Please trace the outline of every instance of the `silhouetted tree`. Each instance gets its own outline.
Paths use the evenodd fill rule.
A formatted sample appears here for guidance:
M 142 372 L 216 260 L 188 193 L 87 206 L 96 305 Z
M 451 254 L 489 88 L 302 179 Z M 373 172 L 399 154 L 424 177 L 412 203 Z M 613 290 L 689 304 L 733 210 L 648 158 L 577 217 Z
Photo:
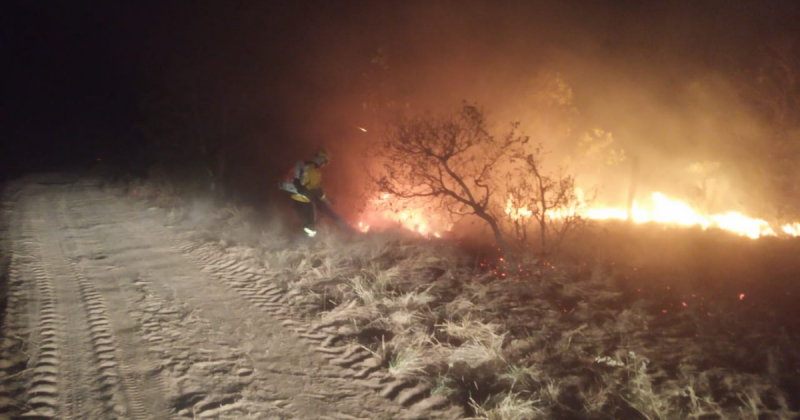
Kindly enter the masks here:
M 523 243 L 528 243 L 528 232 L 531 224 L 535 224 L 539 234 L 539 247 L 541 256 L 558 251 L 565 238 L 572 232 L 586 224 L 586 219 L 582 217 L 582 211 L 595 197 L 583 197 L 575 184 L 575 178 L 562 169 L 554 173 L 547 173 L 543 167 L 544 148 L 541 144 L 528 150 L 519 150 L 512 157 L 522 163 L 509 172 L 506 187 L 508 194 L 505 212 L 519 240 Z
M 400 200 L 413 201 L 445 210 L 455 221 L 469 215 L 474 215 L 487 223 L 500 247 L 508 254 L 510 250 L 501 226 L 502 208 L 498 206 L 498 196 L 504 179 L 498 175 L 514 153 L 520 153 L 528 138 L 517 133 L 515 125 L 501 137 L 496 137 L 488 131 L 483 110 L 476 106 L 464 103 L 460 110 L 452 115 L 403 117 L 389 125 L 379 145 L 374 149 L 374 157 L 381 161 L 381 166 L 373 175 L 380 193 L 388 193 Z
M 507 256 L 514 255 L 508 237 L 516 235 L 519 244 L 525 243 L 532 215 L 540 230 L 542 252 L 556 250 L 567 233 L 580 223 L 580 201 L 573 176 L 546 174 L 542 169 L 543 146 L 531 146 L 528 136 L 521 135 L 515 122 L 500 136 L 493 135 L 487 128 L 484 111 L 476 106 L 465 103 L 459 111 L 450 115 L 404 117 L 389 125 L 381 141 L 374 149 L 374 158 L 381 162 L 380 168 L 372 174 L 379 194 L 388 194 L 411 206 L 444 210 L 455 223 L 465 216 L 474 216 L 485 222 L 492 232 L 497 243 Z M 513 217 L 512 211 L 533 212 L 518 218 Z

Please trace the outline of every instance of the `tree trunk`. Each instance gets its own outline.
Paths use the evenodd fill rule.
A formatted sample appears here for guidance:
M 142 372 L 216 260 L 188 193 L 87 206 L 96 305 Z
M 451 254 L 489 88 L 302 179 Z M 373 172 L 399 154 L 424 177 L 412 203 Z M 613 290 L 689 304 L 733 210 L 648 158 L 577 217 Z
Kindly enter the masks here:
M 546 238 L 547 230 L 546 232 L 547 224 L 547 213 L 549 210 L 546 199 L 546 193 L 549 188 L 545 188 L 543 182 L 542 177 L 537 170 L 536 175 L 538 180 L 540 200 L 541 218 L 539 219 L 540 225 L 541 249 L 541 256 L 544 257 L 547 253 L 547 247 L 546 249 L 547 242 Z
M 638 156 L 633 156 L 631 163 L 631 169 L 629 185 L 627 207 L 627 220 L 629 223 L 633 222 L 633 204 L 635 200 L 638 183 L 639 173 L 639 160 Z
M 541 256 L 545 256 L 547 254 L 546 243 L 546 217 L 544 213 L 539 221 L 540 223 L 541 250 Z
M 512 250 L 503 235 L 499 225 L 495 219 L 489 214 L 482 210 L 474 212 L 476 215 L 486 221 L 490 226 L 497 242 L 505 259 L 508 260 L 512 258 Z

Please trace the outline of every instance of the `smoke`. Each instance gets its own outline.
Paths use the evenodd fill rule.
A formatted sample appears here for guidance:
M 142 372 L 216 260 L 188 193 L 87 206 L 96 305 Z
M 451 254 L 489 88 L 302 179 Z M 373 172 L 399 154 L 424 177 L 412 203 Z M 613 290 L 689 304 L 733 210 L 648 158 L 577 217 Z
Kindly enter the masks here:
M 790 30 L 797 16 L 789 1 L 745 4 L 718 1 L 680 2 L 616 2 L 564 1 L 502 2 L 471 0 L 385 2 L 352 1 L 299 3 L 287 9 L 268 6 L 230 7 L 222 14 L 210 3 L 194 11 L 192 23 L 181 26 L 167 19 L 149 36 L 161 56 L 208 85 L 226 82 L 224 90 L 249 94 L 250 130 L 231 139 L 238 161 L 232 164 L 236 180 L 257 179 L 271 189 L 275 176 L 297 159 L 306 159 L 320 146 L 332 151 L 332 163 L 326 170 L 326 186 L 341 210 L 358 207 L 365 184 L 366 149 L 380 138 L 382 124 L 397 112 L 433 112 L 457 109 L 464 100 L 484 106 L 499 132 L 513 120 L 554 153 L 547 163 L 553 168 L 567 164 L 583 185 L 601 187 L 600 201 L 621 205 L 628 187 L 631 158 L 640 159 L 640 192 L 662 191 L 686 198 L 700 183 L 715 184 L 716 205 L 748 210 L 764 187 L 751 158 L 753 146 L 768 136 L 771 128 L 757 119 L 738 94 L 748 68 L 756 65 L 756 51 L 776 32 Z M 551 135 L 541 129 L 539 100 L 542 72 L 559 77 L 568 86 L 575 113 L 571 118 L 569 135 Z M 597 129 L 612 136 L 612 148 L 624 150 L 628 160 L 611 167 L 598 168 L 598 162 L 579 156 L 581 138 Z M 191 45 L 191 56 L 177 54 Z
M 364 103 L 377 96 L 384 107 L 388 102 L 420 112 L 455 109 L 463 99 L 483 105 L 499 129 L 514 120 L 530 133 L 536 134 L 534 98 L 540 93 L 536 80 L 541 71 L 556 73 L 569 85 L 576 113 L 570 136 L 533 136 L 554 151 L 552 165 L 570 164 L 584 184 L 600 186 L 600 200 L 616 206 L 624 202 L 630 172 L 626 163 L 600 171 L 584 171 L 583 162 L 575 158 L 577 143 L 583 134 L 599 128 L 613 135 L 615 146 L 641 162 L 640 192 L 660 191 L 686 198 L 704 188 L 709 207 L 755 212 L 765 185 L 760 178 L 761 169 L 752 167 L 752 145 L 765 141 L 772 129 L 757 119 L 740 94 L 748 66 L 754 66 L 754 54 L 770 36 L 768 29 L 789 22 L 779 9 L 770 10 L 705 1 L 692 5 L 668 2 L 650 6 L 629 2 L 613 8 L 578 1 L 558 6 L 543 3 L 500 5 L 485 1 L 429 4 L 411 3 L 389 9 L 379 6 L 368 7 L 344 23 L 331 22 L 321 31 L 335 35 L 315 47 L 312 56 L 329 65 L 315 66 L 315 75 L 336 85 L 318 108 L 321 112 L 310 128 L 376 124 L 387 115 L 386 107 L 372 113 L 364 111 Z M 321 132 L 310 138 L 330 138 L 339 155 L 348 156 L 346 164 L 330 172 L 347 179 L 359 179 L 360 168 L 348 157 L 360 156 L 366 142 L 377 141 L 378 132 L 372 130 L 365 136 L 341 128 L 334 137 Z M 379 55 L 385 55 L 385 67 L 375 63 Z

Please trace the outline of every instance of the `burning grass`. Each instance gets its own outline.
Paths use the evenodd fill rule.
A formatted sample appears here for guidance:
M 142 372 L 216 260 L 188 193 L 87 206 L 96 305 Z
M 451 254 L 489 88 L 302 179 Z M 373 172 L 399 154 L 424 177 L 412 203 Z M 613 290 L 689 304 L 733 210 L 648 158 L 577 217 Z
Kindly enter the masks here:
M 798 244 L 792 240 L 759 241 L 694 231 L 635 230 L 581 240 L 597 248 L 588 251 L 574 243 L 574 258 L 512 265 L 496 257 L 476 258 L 449 242 L 408 236 L 401 233 L 374 233 L 347 239 L 325 228 L 313 242 L 292 237 L 278 228 L 263 227 L 259 237 L 241 243 L 251 250 L 248 257 L 261 264 L 296 299 L 298 314 L 337 326 L 341 336 L 370 350 L 391 375 L 429 382 L 432 394 L 445 396 L 476 419 L 590 418 L 665 419 L 681 418 L 716 419 L 796 418 L 800 410 L 800 365 L 796 297 L 800 291 L 794 273 Z M 236 224 L 250 223 L 247 212 L 229 211 L 206 224 L 206 235 L 233 230 Z

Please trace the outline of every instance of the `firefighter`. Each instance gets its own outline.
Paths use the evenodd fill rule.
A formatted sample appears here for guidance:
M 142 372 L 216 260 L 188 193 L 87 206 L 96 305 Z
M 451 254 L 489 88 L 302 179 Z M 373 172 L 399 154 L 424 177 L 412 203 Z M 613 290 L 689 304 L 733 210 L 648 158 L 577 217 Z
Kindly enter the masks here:
M 305 234 L 312 238 L 317 235 L 316 222 L 317 218 L 316 203 L 320 201 L 331 203 L 321 187 L 322 175 L 321 168 L 329 163 L 329 154 L 323 148 L 316 152 L 311 161 L 298 161 L 286 174 L 279 188 L 290 193 L 294 203 L 296 211 L 301 221 Z

